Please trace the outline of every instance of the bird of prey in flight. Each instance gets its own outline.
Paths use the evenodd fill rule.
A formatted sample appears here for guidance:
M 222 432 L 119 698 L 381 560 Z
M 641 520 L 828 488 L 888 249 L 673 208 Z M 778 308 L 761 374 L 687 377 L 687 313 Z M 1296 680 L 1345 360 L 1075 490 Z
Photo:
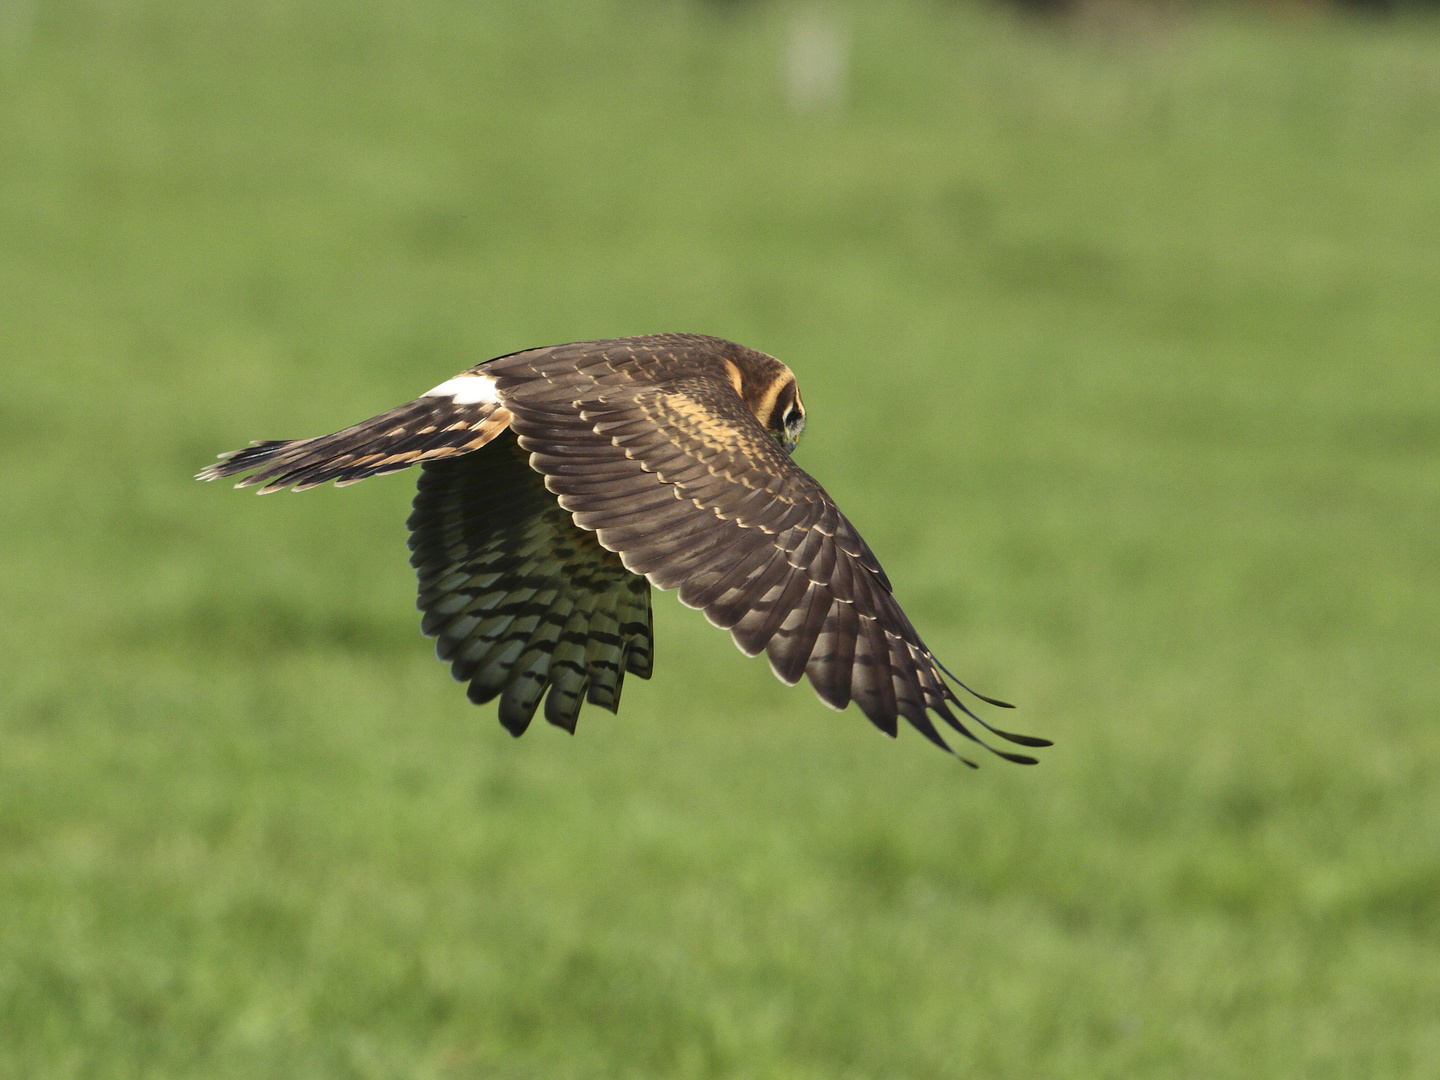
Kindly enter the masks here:
M 225 455 L 198 475 L 203 480 L 245 475 L 236 486 L 301 490 L 334 480 L 337 486 L 423 464 L 409 525 L 423 627 L 475 704 L 499 698 L 499 720 L 515 736 L 523 734 L 544 697 L 545 720 L 573 732 L 584 700 L 616 712 L 625 672 L 649 678 L 654 654 L 650 586 L 670 590 L 730 633 L 745 655 L 766 653 L 776 677 L 793 686 L 804 673 L 821 700 L 838 711 L 853 701 L 876 726 L 893 737 L 901 717 L 936 745 L 949 750 L 929 714 L 1008 760 L 1031 765 L 1035 758 L 990 747 L 964 722 L 966 718 L 1017 745 L 1042 748 L 1049 741 L 1000 731 L 967 708 L 893 596 L 890 583 L 872 552 L 823 489 L 791 457 L 806 422 L 796 378 L 783 362 L 713 336 L 667 334 L 530 349 L 481 363 L 398 408 L 326 437 L 260 443 Z M 955 683 L 991 705 L 1007 706 Z

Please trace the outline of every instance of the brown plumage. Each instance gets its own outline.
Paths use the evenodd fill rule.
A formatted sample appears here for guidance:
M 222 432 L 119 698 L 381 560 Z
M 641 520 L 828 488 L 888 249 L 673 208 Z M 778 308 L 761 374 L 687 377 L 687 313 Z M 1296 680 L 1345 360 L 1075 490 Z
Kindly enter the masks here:
M 658 335 L 533 349 L 486 361 L 399 408 L 327 437 L 265 443 L 226 455 L 198 475 L 203 480 L 249 473 L 237 486 L 301 490 L 333 479 L 339 485 L 424 464 L 409 526 L 424 630 L 477 704 L 499 697 L 499 719 L 516 736 L 525 730 L 544 696 L 546 720 L 573 732 L 584 699 L 615 712 L 626 671 L 649 678 L 654 654 L 649 585 L 672 590 L 730 633 L 747 656 L 766 652 L 776 676 L 790 685 L 806 674 L 821 700 L 839 710 L 854 701 L 871 721 L 893 737 L 901 717 L 939 746 L 949 749 L 929 717 L 932 712 L 963 736 L 979 742 L 957 711 L 1013 743 L 1036 748 L 1049 742 L 994 729 L 963 704 L 892 595 L 890 584 L 874 555 L 821 487 L 790 457 L 805 422 L 794 374 L 778 360 L 727 341 L 696 335 Z M 1033 757 L 997 750 L 1007 760 L 1033 764 Z

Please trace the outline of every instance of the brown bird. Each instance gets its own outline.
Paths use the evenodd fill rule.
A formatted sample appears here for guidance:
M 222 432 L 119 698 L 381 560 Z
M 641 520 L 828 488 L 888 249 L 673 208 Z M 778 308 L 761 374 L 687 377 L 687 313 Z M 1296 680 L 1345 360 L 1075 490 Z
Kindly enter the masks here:
M 617 712 L 625 672 L 649 679 L 654 661 L 650 585 L 669 590 L 727 630 L 745 655 L 766 652 L 777 678 L 792 686 L 804 673 L 823 702 L 839 711 L 853 701 L 877 727 L 894 737 L 900 716 L 939 747 L 949 750 L 928 714 L 1008 760 L 1033 765 L 1035 758 L 989 747 L 957 717 L 956 710 L 1012 743 L 1041 748 L 1050 742 L 995 729 L 964 705 L 893 596 L 890 583 L 870 549 L 822 488 L 791 457 L 806 421 L 795 375 L 776 358 L 724 340 L 698 335 L 668 334 L 531 349 L 481 363 L 398 408 L 323 438 L 262 442 L 225 455 L 197 476 L 204 480 L 250 473 L 235 486 L 302 490 L 333 480 L 337 487 L 423 463 L 409 528 L 424 633 L 437 638 L 437 653 L 476 704 L 499 698 L 499 720 L 516 737 L 526 730 L 543 697 L 546 720 L 573 733 L 583 700 Z M 1009 707 L 955 682 L 992 706 Z

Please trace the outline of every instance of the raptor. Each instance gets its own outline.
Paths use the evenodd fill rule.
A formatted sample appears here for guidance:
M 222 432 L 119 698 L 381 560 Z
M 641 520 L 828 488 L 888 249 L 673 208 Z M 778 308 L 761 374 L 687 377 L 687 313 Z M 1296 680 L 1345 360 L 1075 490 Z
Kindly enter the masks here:
M 525 731 L 543 701 L 546 721 L 573 732 L 584 701 L 616 712 L 626 672 L 649 679 L 653 664 L 652 585 L 701 610 L 750 657 L 765 652 L 777 677 L 792 686 L 806 675 L 820 700 L 839 711 L 852 702 L 880 729 L 894 737 L 901 717 L 933 743 L 949 751 L 931 716 L 1011 762 L 1034 764 L 1035 758 L 986 744 L 965 720 L 1021 747 L 1048 747 L 1048 740 L 1006 732 L 981 719 L 946 680 L 992 706 L 1011 707 L 968 689 L 936 660 L 901 609 L 879 561 L 821 486 L 791 459 L 807 415 L 791 369 L 771 356 L 711 336 L 667 334 L 536 348 L 485 361 L 391 411 L 322 438 L 263 442 L 223 455 L 197 478 L 243 477 L 236 486 L 301 490 L 332 481 L 338 486 L 422 464 L 409 526 L 423 630 L 476 704 L 499 698 L 499 720 L 516 737 Z

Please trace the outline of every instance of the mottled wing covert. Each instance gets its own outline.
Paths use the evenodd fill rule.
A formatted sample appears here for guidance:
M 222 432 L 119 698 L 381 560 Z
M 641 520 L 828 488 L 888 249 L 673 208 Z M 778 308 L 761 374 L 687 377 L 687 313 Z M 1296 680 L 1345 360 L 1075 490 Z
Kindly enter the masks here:
M 876 558 L 821 487 L 775 443 L 742 400 L 712 339 L 676 337 L 662 341 L 591 343 L 581 355 L 567 346 L 518 354 L 486 365 L 511 411 L 517 439 L 562 505 L 630 570 L 664 589 L 678 588 L 680 599 L 729 631 L 748 656 L 765 651 L 778 678 L 792 684 L 806 674 L 821 700 L 840 710 L 853 700 L 874 724 L 894 736 L 901 716 L 934 743 L 947 748 L 928 715 L 932 710 L 959 733 L 978 742 L 950 706 L 985 724 L 961 703 L 895 599 Z M 1021 745 L 1048 745 L 1045 741 L 991 730 Z M 1033 757 L 995 751 L 1012 760 L 1033 764 Z

